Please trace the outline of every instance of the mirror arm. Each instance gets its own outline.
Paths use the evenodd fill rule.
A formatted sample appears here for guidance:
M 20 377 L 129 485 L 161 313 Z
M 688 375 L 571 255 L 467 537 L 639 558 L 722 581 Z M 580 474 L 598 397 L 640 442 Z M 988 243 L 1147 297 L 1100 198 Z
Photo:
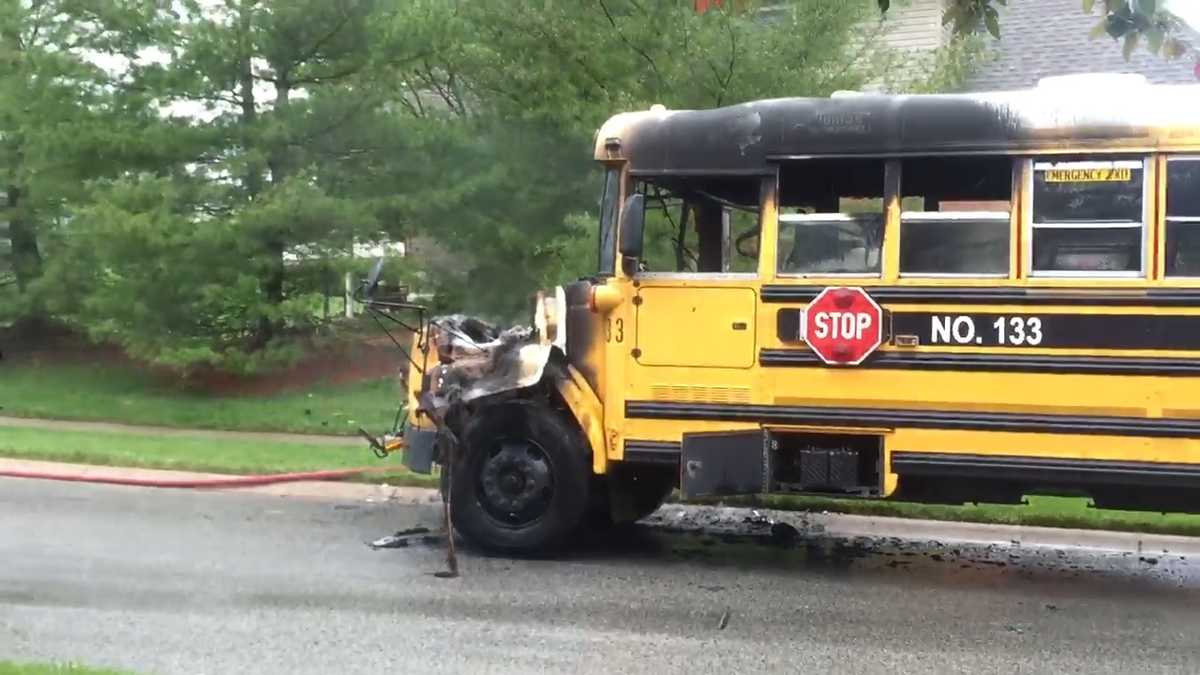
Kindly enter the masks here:
M 639 271 L 639 265 L 640 261 L 638 258 L 629 256 L 621 256 L 622 271 L 626 277 L 634 278 Z

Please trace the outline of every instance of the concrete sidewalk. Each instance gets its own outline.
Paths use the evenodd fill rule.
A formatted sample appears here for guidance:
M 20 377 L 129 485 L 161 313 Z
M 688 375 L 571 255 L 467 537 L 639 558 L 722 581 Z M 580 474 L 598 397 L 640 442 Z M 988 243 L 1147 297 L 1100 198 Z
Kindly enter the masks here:
M 365 441 L 357 436 L 339 436 L 312 434 L 215 430 L 144 425 L 134 425 L 117 423 L 0 416 L 0 427 L 89 432 L 112 432 L 164 436 L 236 440 L 260 440 L 278 442 L 302 443 L 314 445 L 349 446 L 357 445 L 365 448 Z
M 1200 557 L 1200 537 L 1192 537 L 1126 532 L 936 521 L 829 513 L 775 511 L 759 509 L 759 513 L 775 521 L 793 524 L 800 531 L 841 539 L 864 537 L 968 544 L 1100 551 L 1141 555 L 1171 554 Z M 221 488 L 218 492 L 244 492 L 285 497 L 338 501 L 387 502 L 405 504 L 437 503 L 440 499 L 435 489 L 333 481 L 309 481 L 248 488 Z M 229 475 L 88 465 L 0 458 L 0 473 L 5 470 L 148 480 L 228 479 Z M 724 529 L 725 523 L 737 530 L 751 510 L 747 508 L 719 507 L 668 504 L 644 521 L 650 526 L 674 529 Z

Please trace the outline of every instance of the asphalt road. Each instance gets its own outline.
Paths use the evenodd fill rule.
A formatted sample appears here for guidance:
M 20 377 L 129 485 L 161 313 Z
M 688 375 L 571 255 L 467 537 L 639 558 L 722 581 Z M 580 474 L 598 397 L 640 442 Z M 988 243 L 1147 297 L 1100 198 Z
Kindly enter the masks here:
M 589 540 L 562 560 L 507 560 L 464 553 L 459 579 L 433 578 L 442 567 L 441 549 L 417 542 L 406 548 L 371 550 L 364 543 L 399 529 L 438 522 L 431 507 L 326 502 L 251 495 L 160 491 L 0 479 L 0 659 L 71 660 L 150 673 L 509 673 L 948 672 L 1180 672 L 1200 672 L 1200 580 L 1191 562 L 1178 556 L 1126 556 L 878 541 L 841 542 L 818 537 L 779 541 L 764 535 L 684 534 L 650 526 Z

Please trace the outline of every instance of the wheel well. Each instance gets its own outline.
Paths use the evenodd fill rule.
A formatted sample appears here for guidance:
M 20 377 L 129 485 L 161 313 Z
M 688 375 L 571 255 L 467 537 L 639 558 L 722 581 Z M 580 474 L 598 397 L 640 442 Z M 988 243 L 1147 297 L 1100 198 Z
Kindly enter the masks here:
M 557 378 L 568 377 L 561 369 L 548 367 L 544 378 L 533 386 L 504 392 L 474 401 L 451 427 L 460 437 L 470 419 L 494 407 L 515 404 L 519 405 L 542 406 L 568 424 L 576 434 L 581 452 L 590 458 L 593 451 L 586 432 L 557 385 Z

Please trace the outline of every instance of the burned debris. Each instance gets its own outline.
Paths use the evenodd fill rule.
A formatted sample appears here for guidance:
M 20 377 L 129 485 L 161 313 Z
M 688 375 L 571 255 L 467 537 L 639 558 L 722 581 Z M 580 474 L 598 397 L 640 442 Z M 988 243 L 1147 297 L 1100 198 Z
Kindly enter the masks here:
M 428 398 L 421 404 L 430 406 L 428 412 L 443 413 L 456 404 L 469 402 L 506 391 L 531 386 L 541 380 L 550 352 L 550 346 L 539 343 L 537 331 L 533 327 L 520 326 L 502 330 L 477 318 L 460 315 L 433 318 L 430 322 L 430 341 L 436 352 L 438 363 L 427 374 L 429 379 Z

